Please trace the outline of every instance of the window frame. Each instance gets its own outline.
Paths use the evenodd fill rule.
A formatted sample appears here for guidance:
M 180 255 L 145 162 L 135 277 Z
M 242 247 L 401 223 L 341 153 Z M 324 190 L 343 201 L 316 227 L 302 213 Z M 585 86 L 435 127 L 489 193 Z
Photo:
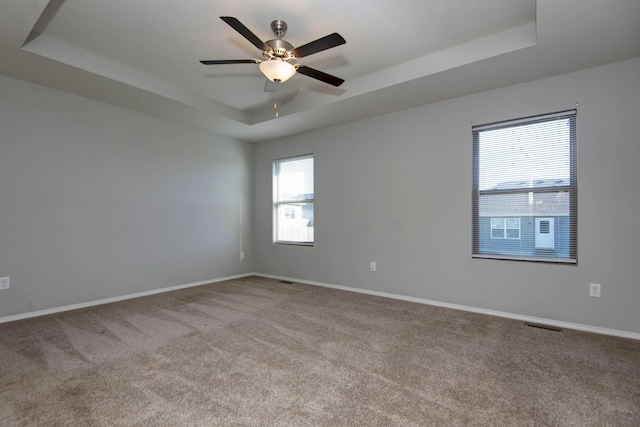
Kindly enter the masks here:
M 472 216 L 472 257 L 507 260 L 544 262 L 577 265 L 578 261 L 578 247 L 577 224 L 578 220 L 577 203 L 577 110 L 574 109 L 504 121 L 472 126 Z M 480 172 L 479 168 L 480 154 L 480 132 L 487 130 L 494 130 L 550 121 L 560 119 L 570 119 L 569 146 L 569 184 L 566 185 L 526 188 L 480 190 Z M 545 193 L 558 193 L 567 191 L 569 200 L 569 254 L 568 258 L 555 257 L 542 257 L 519 255 L 511 255 L 482 252 L 480 248 L 480 223 L 479 200 L 482 195 L 497 195 Z M 493 239 L 491 230 L 488 235 Z M 505 228 L 505 235 L 503 239 L 507 241 Z M 519 234 L 522 236 L 522 229 Z
M 310 247 L 314 246 L 315 240 L 315 233 L 312 241 L 278 240 L 279 221 L 279 210 L 290 207 L 295 217 L 295 209 L 294 205 L 309 204 L 313 205 L 313 210 L 315 213 L 315 193 L 313 198 L 298 199 L 292 200 L 278 200 L 279 195 L 278 188 L 280 181 L 280 167 L 281 163 L 310 159 L 314 160 L 312 175 L 312 181 L 315 181 L 315 160 L 313 152 L 308 154 L 293 156 L 282 158 L 274 159 L 272 165 L 272 174 L 273 188 L 272 203 L 273 207 L 272 214 L 272 240 L 273 244 L 300 246 L 305 246 Z

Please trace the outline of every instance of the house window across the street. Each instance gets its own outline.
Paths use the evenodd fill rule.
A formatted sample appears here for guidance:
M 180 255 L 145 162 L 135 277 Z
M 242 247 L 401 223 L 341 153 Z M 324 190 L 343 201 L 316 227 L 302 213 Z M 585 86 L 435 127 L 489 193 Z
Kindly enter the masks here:
M 520 239 L 520 218 L 491 218 L 491 238 L 512 239 Z
M 274 242 L 279 243 L 312 246 L 314 241 L 314 161 L 313 154 L 275 160 L 273 166 L 273 216 Z
M 576 110 L 572 110 L 473 127 L 473 185 L 472 200 L 473 256 L 477 258 L 492 258 L 571 263 L 577 263 L 577 195 Z
M 295 219 L 295 208 L 291 207 L 285 207 L 284 210 L 284 218 L 287 219 Z

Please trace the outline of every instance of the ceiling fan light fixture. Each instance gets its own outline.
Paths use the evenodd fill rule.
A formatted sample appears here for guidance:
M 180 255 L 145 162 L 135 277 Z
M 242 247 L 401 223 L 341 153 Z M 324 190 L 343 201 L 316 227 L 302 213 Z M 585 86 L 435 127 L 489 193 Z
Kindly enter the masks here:
M 288 62 L 277 59 L 271 59 L 269 60 L 263 61 L 259 64 L 259 68 L 262 73 L 270 80 L 277 83 L 281 83 L 286 81 L 290 78 L 296 73 L 296 69 L 293 65 Z

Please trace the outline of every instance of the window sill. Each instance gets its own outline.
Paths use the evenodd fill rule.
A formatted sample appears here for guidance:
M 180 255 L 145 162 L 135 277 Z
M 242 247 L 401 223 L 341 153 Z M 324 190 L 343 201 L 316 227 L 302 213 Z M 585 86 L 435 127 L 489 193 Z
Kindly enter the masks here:
M 280 241 L 276 241 L 272 243 L 278 245 L 294 246 L 314 247 L 314 242 L 296 242 Z
M 547 263 L 577 265 L 577 260 L 575 259 L 546 258 L 527 257 L 512 256 L 493 254 L 473 254 L 471 258 L 486 259 L 508 260 L 515 261 L 540 262 Z

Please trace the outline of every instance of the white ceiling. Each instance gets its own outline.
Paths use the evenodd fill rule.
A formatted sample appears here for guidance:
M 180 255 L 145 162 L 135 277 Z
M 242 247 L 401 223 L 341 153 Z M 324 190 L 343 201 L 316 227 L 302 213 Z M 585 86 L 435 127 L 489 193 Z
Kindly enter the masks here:
M 399 0 L 394 2 L 378 0 L 246 0 L 223 2 L 203 0 L 180 2 L 173 0 L 2 0 L 0 7 L 0 73 L 246 140 L 255 142 L 365 117 L 640 56 L 640 0 Z M 233 15 L 264 41 L 274 38 L 269 25 L 273 19 L 284 19 L 289 27 L 284 39 L 296 47 L 337 31 L 348 43 L 301 59 L 297 62 L 347 80 L 339 89 L 299 74 L 279 86 L 276 93 L 264 93 L 265 80 L 255 64 L 202 66 L 199 59 L 258 59 L 260 51 L 218 17 Z

